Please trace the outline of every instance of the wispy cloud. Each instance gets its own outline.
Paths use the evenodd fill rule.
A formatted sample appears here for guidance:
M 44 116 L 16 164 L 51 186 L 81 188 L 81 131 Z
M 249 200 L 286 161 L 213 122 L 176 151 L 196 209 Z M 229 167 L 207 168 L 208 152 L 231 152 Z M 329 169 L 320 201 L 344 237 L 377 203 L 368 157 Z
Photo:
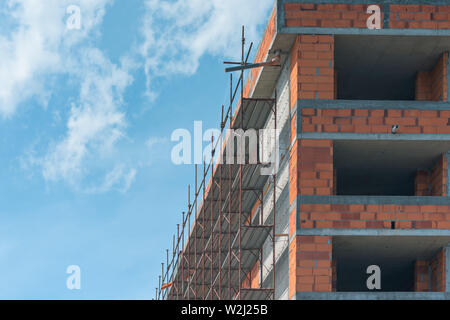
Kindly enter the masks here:
M 122 193 L 126 193 L 129 189 L 134 181 L 136 177 L 137 170 L 133 168 L 127 169 L 124 165 L 120 164 L 113 168 L 105 177 L 103 182 L 100 186 L 96 186 L 86 189 L 87 193 L 95 194 L 107 192 L 111 190 L 116 190 Z
M 120 110 L 124 90 L 133 81 L 128 71 L 114 65 L 97 49 L 87 49 L 81 57 L 79 76 L 82 80 L 78 104 L 72 106 L 67 124 L 67 133 L 64 139 L 51 148 L 43 160 L 43 175 L 46 180 L 53 181 L 63 180 L 75 183 L 84 176 L 85 160 L 88 156 L 100 156 L 108 153 L 118 140 L 123 136 L 126 125 L 125 114 Z
M 78 190 L 86 192 L 107 192 L 111 190 L 127 191 L 134 179 L 142 158 L 135 163 L 113 159 L 114 150 L 127 132 L 128 123 L 123 101 L 124 93 L 133 81 L 133 74 L 139 66 L 144 68 L 147 81 L 147 93 L 154 97 L 152 84 L 155 79 L 179 74 L 192 75 L 197 71 L 201 58 L 205 55 L 236 58 L 240 51 L 240 27 L 246 24 L 248 41 L 256 41 L 272 5 L 272 0 L 227 0 L 188 0 L 146 0 L 142 20 L 140 43 L 136 45 L 138 51 L 125 49 L 123 57 L 133 56 L 133 60 L 124 58 L 121 63 L 115 64 L 94 44 L 100 35 L 100 29 L 106 9 L 114 0 L 8 0 L 0 5 L 0 17 L 7 16 L 2 22 L 9 27 L 0 28 L 0 116 L 12 118 L 19 107 L 31 99 L 45 106 L 55 91 L 50 80 L 62 75 L 69 77 L 72 85 L 80 91 L 69 98 L 68 115 L 53 111 L 59 123 L 66 121 L 65 133 L 49 143 L 44 150 L 31 150 L 21 162 L 23 168 L 39 168 L 44 179 L 50 183 L 66 183 Z M 81 30 L 67 30 L 66 25 L 67 15 L 66 10 L 69 5 L 77 5 L 81 8 L 82 18 Z M 146 141 L 147 151 L 152 152 L 156 145 L 164 141 L 154 138 Z M 95 176 L 96 183 L 84 181 Z
M 151 137 L 146 140 L 146 145 L 151 151 L 156 145 L 160 144 L 165 143 L 169 141 L 169 139 L 165 137 Z
M 88 37 L 102 20 L 105 10 L 105 6 L 112 0 L 80 0 L 76 1 L 62 0 L 6 0 L 0 4 L 1 12 L 8 17 L 9 27 L 0 28 L 0 114 L 4 117 L 11 117 L 18 106 L 33 96 L 44 103 L 48 100 L 49 90 L 45 85 L 45 79 L 51 75 L 68 72 L 68 64 L 65 58 L 69 56 L 72 48 Z M 83 10 L 83 22 L 81 30 L 69 30 L 65 27 L 66 9 L 68 5 L 76 2 Z
M 60 141 L 52 141 L 43 155 L 36 152 L 28 153 L 22 167 L 40 167 L 45 180 L 49 182 L 66 182 L 77 190 L 90 191 L 80 183 L 91 173 L 90 164 L 107 156 L 124 134 L 127 123 L 125 114 L 122 108 L 124 91 L 133 81 L 129 68 L 130 64 L 125 60 L 120 66 L 114 64 L 97 48 L 91 45 L 93 39 L 99 37 L 99 29 L 107 6 L 113 0 L 49 0 L 45 1 L 33 0 L 10 0 L 3 4 L 2 8 L 11 18 L 11 26 L 6 35 L 0 31 L 0 115 L 11 118 L 18 107 L 32 97 L 45 104 L 53 88 L 48 87 L 52 76 L 67 75 L 79 90 L 78 97 L 71 97 L 72 103 L 67 121 L 65 134 Z M 126 171 L 121 163 L 112 163 L 113 168 L 104 178 L 97 190 L 105 192 L 114 187 L 121 190 L 127 190 L 132 182 L 136 173 L 131 167 Z M 79 5 L 81 12 L 81 30 L 69 30 L 66 26 L 67 15 L 66 10 L 68 5 Z M 124 185 L 117 187 L 119 182 Z
M 147 77 L 147 87 L 149 95 L 154 95 L 151 89 L 152 81 L 158 77 L 179 74 L 191 75 L 197 71 L 201 57 L 208 53 L 214 56 L 237 58 L 240 54 L 240 34 L 242 25 L 247 25 L 247 37 L 249 41 L 257 41 L 259 28 L 265 23 L 269 11 L 273 4 L 273 0 L 224 0 L 191 0 L 187 1 L 183 0 L 168 1 L 164 0 L 146 0 L 146 10 L 143 27 L 141 31 L 145 39 L 140 47 L 140 54 L 145 58 L 145 70 Z

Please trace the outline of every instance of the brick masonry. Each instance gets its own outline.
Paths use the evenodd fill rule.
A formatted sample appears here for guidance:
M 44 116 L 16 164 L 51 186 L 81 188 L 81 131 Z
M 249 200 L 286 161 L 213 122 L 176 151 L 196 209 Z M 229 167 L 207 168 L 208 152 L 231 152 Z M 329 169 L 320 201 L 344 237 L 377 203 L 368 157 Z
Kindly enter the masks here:
M 297 236 L 291 243 L 289 249 L 289 268 L 291 271 L 289 274 L 289 296 L 292 300 L 296 292 L 309 292 L 313 291 L 326 292 L 332 292 L 333 271 L 332 264 L 332 238 L 328 236 Z
M 419 292 L 446 292 L 446 284 L 445 261 L 445 249 L 441 249 L 430 261 L 419 260 L 415 262 L 414 269 L 414 291 Z
M 418 72 L 416 79 L 416 100 L 425 101 L 448 101 L 448 93 L 447 72 L 447 68 L 448 54 L 446 51 L 441 58 L 432 71 L 426 72 Z
M 447 196 L 447 161 L 446 156 L 442 155 L 433 167 L 428 170 L 417 170 L 415 177 L 415 196 Z
M 450 29 L 450 6 L 448 5 L 439 6 L 427 5 L 390 5 L 390 28 L 428 29 Z
M 333 165 L 333 142 L 330 140 L 301 140 L 299 152 L 299 168 L 297 180 L 299 184 L 299 194 L 304 195 L 332 195 L 334 188 Z
M 285 20 L 286 27 L 313 27 L 336 28 L 367 28 L 367 19 L 371 16 L 367 12 L 368 4 L 312 4 L 286 3 L 284 8 L 285 12 Z M 388 27 L 394 29 L 450 29 L 450 5 L 393 5 L 392 3 L 389 7 L 390 15 Z M 383 5 L 379 4 L 381 11 L 381 22 L 384 18 Z M 374 1 L 375 6 L 377 1 Z
M 371 14 L 367 14 L 367 9 L 368 5 L 358 4 L 309 4 L 287 3 L 285 6 L 285 11 L 286 27 L 318 27 L 341 28 L 367 28 L 367 20 Z M 384 14 L 381 12 L 381 22 L 384 18 Z
M 300 209 L 298 225 L 299 229 L 312 228 L 320 229 L 324 228 L 345 229 L 450 229 L 450 206 L 444 205 L 380 205 L 358 204 L 301 204 Z
M 298 99 L 335 99 L 335 93 L 334 48 L 334 37 L 329 35 L 298 35 L 291 52 L 291 106 L 293 107 Z
M 398 133 L 421 134 L 450 134 L 450 111 L 395 108 L 378 109 L 368 108 L 361 102 L 361 108 L 329 107 L 322 108 L 302 107 L 304 100 L 337 100 L 337 75 L 334 58 L 335 37 L 331 35 L 297 35 L 290 52 L 290 77 L 291 135 L 289 190 L 290 215 L 289 230 L 290 239 L 289 252 L 289 298 L 294 299 L 296 292 L 323 291 L 328 292 L 336 290 L 338 266 L 332 259 L 332 236 L 304 236 L 296 235 L 298 229 L 326 228 L 347 229 L 450 229 L 450 206 L 438 205 L 299 204 L 298 195 L 336 195 L 336 171 L 333 165 L 333 141 L 328 139 L 313 140 L 297 138 L 300 133 L 392 133 L 392 125 L 400 125 Z M 356 28 L 367 28 L 367 4 L 324 4 L 284 3 L 285 27 Z M 450 6 L 418 5 L 391 5 L 387 8 L 380 5 L 382 12 L 382 28 L 435 29 L 449 29 Z M 448 101 L 447 65 L 448 53 L 444 53 L 432 70 L 416 73 L 416 101 Z M 417 196 L 447 196 L 447 160 L 443 155 L 432 167 L 418 169 L 415 180 L 415 192 Z M 431 291 L 442 291 L 445 286 L 445 261 L 440 253 L 430 261 L 417 262 L 415 280 L 416 291 L 422 291 L 429 286 Z M 384 21 L 384 11 L 390 11 L 389 20 Z M 422 272 L 425 265 L 428 271 L 426 278 Z
M 327 109 L 301 108 L 302 119 L 301 126 L 301 132 L 358 133 L 392 133 L 392 125 L 399 125 L 399 133 L 420 134 L 450 134 L 450 111 L 445 110 L 379 109 L 365 109 L 362 105 L 360 109 Z

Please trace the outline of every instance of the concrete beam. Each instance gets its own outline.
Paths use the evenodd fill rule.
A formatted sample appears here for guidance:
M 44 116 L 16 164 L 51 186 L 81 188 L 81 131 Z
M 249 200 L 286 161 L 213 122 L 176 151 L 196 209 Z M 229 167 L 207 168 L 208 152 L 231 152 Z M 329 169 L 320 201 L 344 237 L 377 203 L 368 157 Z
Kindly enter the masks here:
M 444 248 L 445 252 L 445 289 L 446 293 L 450 293 L 450 244 L 446 247 Z
M 317 100 L 308 99 L 302 100 L 298 99 L 295 108 L 301 109 L 304 108 L 327 109 L 378 109 L 415 110 L 450 110 L 450 102 L 426 101 L 412 101 L 407 100 L 403 101 L 389 100 Z
M 445 156 L 447 163 L 447 179 L 446 183 L 447 189 L 447 197 L 450 197 L 450 151 L 446 153 Z
M 298 204 L 364 204 L 381 205 L 385 204 L 404 205 L 450 205 L 450 198 L 446 197 L 420 196 L 332 196 L 324 195 L 326 196 L 312 195 L 298 195 L 297 200 Z
M 450 293 L 446 292 L 296 292 L 296 300 L 450 300 Z
M 450 236 L 450 230 L 446 229 L 297 229 L 296 234 L 298 236 L 310 235 L 325 236 L 391 236 L 414 237 L 432 237 L 443 236 L 447 237 Z
M 447 102 L 450 102 L 450 52 L 446 52 L 447 58 L 447 64 L 446 68 L 447 74 L 446 73 L 447 87 Z
M 329 4 L 398 4 L 405 5 L 418 4 L 441 5 L 448 5 L 448 0 L 278 0 L 279 3 L 298 3 Z
M 409 141 L 413 140 L 418 141 L 450 141 L 450 134 L 392 134 L 370 133 L 334 133 L 315 132 L 311 133 L 297 133 L 297 139 L 312 139 L 339 140 L 378 140 Z
M 359 35 L 378 36 L 382 35 L 403 36 L 427 36 L 431 37 L 436 36 L 450 36 L 450 29 L 384 29 L 376 30 L 357 28 L 336 28 L 314 27 L 283 27 L 277 33 L 284 34 L 294 34 L 337 35 Z

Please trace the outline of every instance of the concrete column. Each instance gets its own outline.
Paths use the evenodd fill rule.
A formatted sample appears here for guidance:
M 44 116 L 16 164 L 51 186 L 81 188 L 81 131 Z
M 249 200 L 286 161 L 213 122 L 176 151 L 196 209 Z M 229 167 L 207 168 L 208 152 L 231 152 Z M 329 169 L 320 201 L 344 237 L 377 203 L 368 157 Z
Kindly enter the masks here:
M 444 248 L 445 267 L 445 292 L 450 292 L 450 244 Z
M 447 90 L 447 102 L 450 102 L 450 53 L 448 52 L 446 52 L 447 60 L 446 69 L 446 86 L 444 86 L 444 90 Z
M 445 158 L 447 162 L 447 177 L 446 182 L 447 196 L 450 196 L 450 151 L 449 151 L 445 154 Z

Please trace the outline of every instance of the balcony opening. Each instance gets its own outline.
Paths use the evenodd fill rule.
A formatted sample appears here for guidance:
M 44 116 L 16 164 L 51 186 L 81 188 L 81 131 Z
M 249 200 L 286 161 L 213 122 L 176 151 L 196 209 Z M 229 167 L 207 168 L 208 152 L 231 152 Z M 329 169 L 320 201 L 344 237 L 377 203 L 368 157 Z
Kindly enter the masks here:
M 442 291 L 442 284 L 438 283 L 445 270 L 438 270 L 433 266 L 439 262 L 440 253 L 449 241 L 450 237 L 414 237 L 364 236 L 335 236 L 333 240 L 333 259 L 336 265 L 336 291 L 341 292 L 405 292 L 420 291 L 433 292 Z M 380 270 L 380 279 L 381 289 L 368 290 L 367 280 L 373 273 L 367 273 L 367 268 L 373 265 L 378 266 Z
M 365 36 L 359 35 L 338 35 L 335 39 L 335 63 L 337 87 L 337 98 L 347 100 L 408 100 L 439 101 L 443 100 L 445 69 L 444 56 L 450 49 L 450 38 L 440 37 Z
M 343 195 L 350 196 L 355 195 L 378 196 L 446 196 L 446 189 L 447 171 L 445 154 L 450 148 L 450 142 L 444 141 L 374 141 L 338 140 L 334 143 L 334 166 L 336 173 L 336 195 Z

